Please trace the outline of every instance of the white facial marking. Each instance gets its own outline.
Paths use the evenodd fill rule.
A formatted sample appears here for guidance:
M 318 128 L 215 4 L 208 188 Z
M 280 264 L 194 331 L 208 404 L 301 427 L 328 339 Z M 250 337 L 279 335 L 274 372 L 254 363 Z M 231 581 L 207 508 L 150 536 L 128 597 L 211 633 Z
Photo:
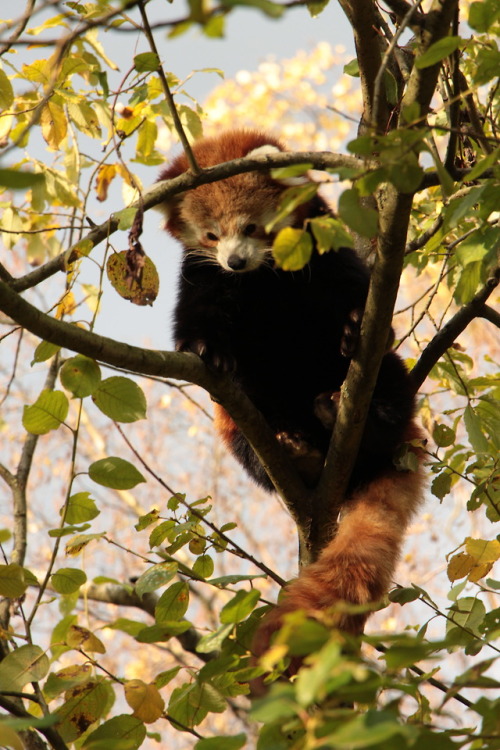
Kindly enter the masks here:
M 244 272 L 254 270 L 260 266 L 264 259 L 268 250 L 267 244 L 250 237 L 246 237 L 239 235 L 229 237 L 225 237 L 220 240 L 217 246 L 217 261 L 225 270 L 233 272 Z
M 289 187 L 304 185 L 311 181 L 310 180 L 306 172 L 305 174 L 276 180 L 280 184 Z M 253 157 L 261 155 L 271 155 L 279 153 L 283 153 L 279 148 L 271 144 L 267 144 L 250 151 L 247 155 L 247 157 Z
M 246 157 L 254 157 L 262 155 L 281 153 L 280 149 L 274 145 L 268 144 L 264 145 L 254 149 L 247 153 Z

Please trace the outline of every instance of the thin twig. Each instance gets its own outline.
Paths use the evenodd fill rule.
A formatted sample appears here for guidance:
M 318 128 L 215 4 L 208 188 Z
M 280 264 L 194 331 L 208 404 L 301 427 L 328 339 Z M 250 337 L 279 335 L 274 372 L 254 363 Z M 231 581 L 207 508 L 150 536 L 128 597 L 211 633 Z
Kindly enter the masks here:
M 138 6 L 142 18 L 145 34 L 153 53 L 157 56 L 158 64 L 157 72 L 161 82 L 173 120 L 175 128 L 180 140 L 187 158 L 191 172 L 196 175 L 201 172 L 194 155 L 178 114 L 174 99 L 169 86 L 166 75 L 160 62 L 160 58 L 145 9 L 145 5 L 144 0 L 139 0 Z

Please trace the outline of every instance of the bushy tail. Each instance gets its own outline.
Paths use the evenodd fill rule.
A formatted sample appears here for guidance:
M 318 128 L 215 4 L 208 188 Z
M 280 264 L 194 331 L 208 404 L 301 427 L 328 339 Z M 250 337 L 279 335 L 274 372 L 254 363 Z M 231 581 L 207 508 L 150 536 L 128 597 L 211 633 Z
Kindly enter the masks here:
M 392 469 L 355 493 L 344 506 L 336 535 L 320 554 L 316 562 L 304 568 L 297 579 L 287 586 L 281 603 L 266 616 L 254 639 L 253 651 L 258 657 L 268 648 L 272 634 L 281 626 L 284 614 L 301 609 L 312 615 L 330 608 L 339 601 L 355 604 L 369 604 L 378 602 L 389 588 L 411 518 L 422 500 L 424 477 L 421 461 L 417 472 L 401 472 Z M 333 622 L 340 629 L 353 634 L 362 633 L 368 613 L 355 614 L 340 612 Z M 422 437 L 417 427 L 411 424 L 406 440 Z

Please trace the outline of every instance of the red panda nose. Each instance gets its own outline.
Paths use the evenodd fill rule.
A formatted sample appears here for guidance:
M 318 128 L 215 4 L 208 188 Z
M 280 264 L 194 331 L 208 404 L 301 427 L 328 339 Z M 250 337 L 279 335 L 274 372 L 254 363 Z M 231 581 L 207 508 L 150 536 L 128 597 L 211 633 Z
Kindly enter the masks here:
M 227 264 L 232 270 L 239 271 L 243 270 L 247 264 L 247 260 L 239 255 L 235 254 L 231 254 L 227 260 Z

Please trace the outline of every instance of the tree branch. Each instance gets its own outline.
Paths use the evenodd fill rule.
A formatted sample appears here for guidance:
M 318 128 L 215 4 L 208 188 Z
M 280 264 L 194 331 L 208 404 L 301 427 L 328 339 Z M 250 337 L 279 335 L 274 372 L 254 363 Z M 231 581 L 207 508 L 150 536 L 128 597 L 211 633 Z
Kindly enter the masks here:
M 308 543 L 316 553 L 325 546 L 335 532 L 335 522 L 344 498 L 358 451 L 381 362 L 385 352 L 405 254 L 406 238 L 413 198 L 411 194 L 398 192 L 392 184 L 380 186 L 377 195 L 379 214 L 379 226 L 376 255 L 362 324 L 359 344 L 342 387 L 337 416 L 323 472 L 313 501 L 316 512 Z M 426 16 L 427 24 L 421 35 L 422 52 L 448 32 L 458 0 L 434 0 L 431 10 Z M 407 105 L 418 102 L 422 116 L 427 113 L 434 90 L 440 65 L 422 70 L 413 68 L 403 102 Z M 351 13 L 350 19 L 358 41 L 367 33 L 364 12 L 369 10 L 363 0 L 340 0 L 342 7 Z M 363 87 L 365 112 L 370 109 L 379 61 L 375 71 L 367 69 L 362 51 L 359 50 L 361 78 L 366 77 Z
M 333 170 L 345 167 L 363 172 L 365 168 L 362 161 L 352 156 L 325 152 L 283 152 L 235 160 L 204 169 L 201 173 L 196 175 L 185 173 L 171 180 L 156 183 L 143 193 L 143 207 L 145 211 L 160 205 L 172 196 L 185 191 L 239 174 L 252 171 L 267 171 L 274 168 L 290 166 L 296 164 L 310 164 L 313 168 L 321 170 Z M 93 226 L 89 232 L 67 251 L 22 277 L 15 279 L 4 269 L 0 273 L 0 277 L 9 283 L 12 289 L 21 292 L 38 284 L 60 271 L 65 271 L 68 265 L 80 258 L 82 244 L 90 243 L 95 247 L 119 229 L 120 211 L 98 226 Z M 135 201 L 130 207 L 139 208 L 139 201 Z
M 500 321 L 498 314 L 491 316 L 490 312 L 496 313 L 484 304 L 500 282 L 500 266 L 487 281 L 481 290 L 476 294 L 472 300 L 461 308 L 436 335 L 423 351 L 418 361 L 412 369 L 410 374 L 415 392 L 420 388 L 434 365 L 475 317 L 483 317 L 498 325 Z
M 189 381 L 204 388 L 217 402 L 221 403 L 245 434 L 265 468 L 299 528 L 304 529 L 308 524 L 310 505 L 309 492 L 305 487 L 285 450 L 281 447 L 267 423 L 248 398 L 232 381 L 230 377 L 210 371 L 197 356 L 192 354 L 141 349 L 109 338 L 100 336 L 45 314 L 23 299 L 4 282 L 0 280 L 0 309 L 18 323 L 42 339 L 116 367 L 125 368 L 138 374 L 153 375 Z
M 55 750 L 68 750 L 68 746 L 64 742 L 58 732 L 51 727 L 37 727 L 37 732 L 40 732 L 49 742 L 51 747 Z M 9 713 L 14 716 L 32 720 L 36 718 L 15 702 L 10 700 L 4 696 L 0 694 L 0 706 Z

